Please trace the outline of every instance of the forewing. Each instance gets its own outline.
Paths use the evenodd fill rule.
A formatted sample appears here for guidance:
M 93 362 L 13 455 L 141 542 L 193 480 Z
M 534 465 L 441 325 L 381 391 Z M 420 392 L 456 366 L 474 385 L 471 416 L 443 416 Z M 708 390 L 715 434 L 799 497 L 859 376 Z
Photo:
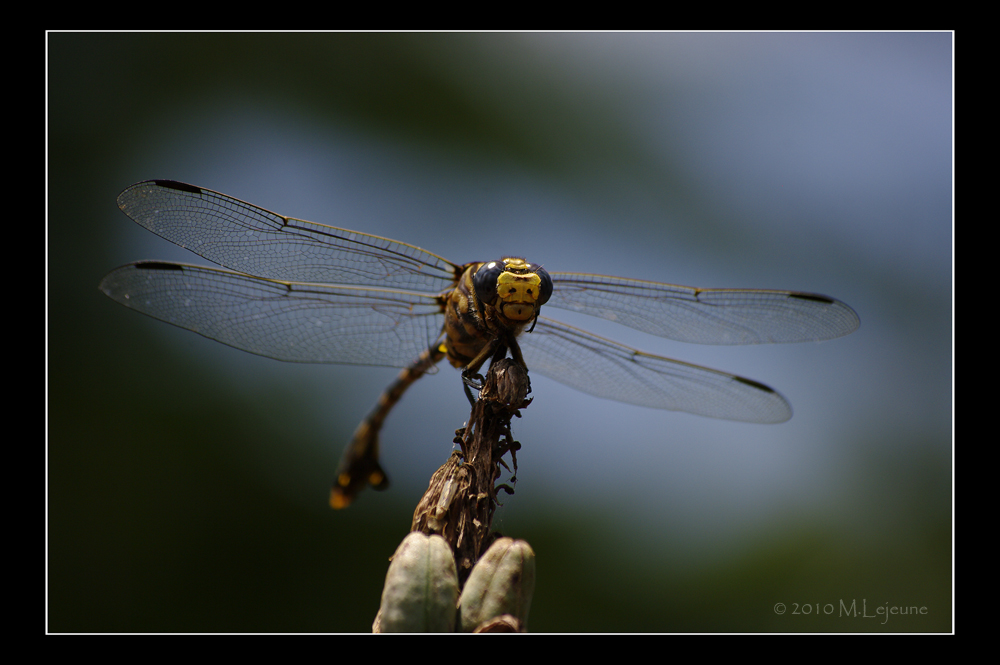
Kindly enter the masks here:
M 290 281 L 374 286 L 437 293 L 454 285 L 456 267 L 444 259 L 417 247 L 377 236 L 286 217 L 218 192 L 172 181 L 154 180 L 137 183 L 127 188 L 117 197 L 120 209 L 141 226 L 215 263 L 232 270 L 260 277 Z
M 643 352 L 546 318 L 539 318 L 533 332 L 520 334 L 518 341 L 528 368 L 591 395 L 637 405 L 730 420 L 761 423 L 777 423 L 787 421 L 792 414 L 790 405 L 779 393 L 758 382 L 718 371 Z
M 738 289 L 704 289 L 606 276 L 574 273 L 551 273 L 554 287 L 548 306 L 580 312 L 613 321 L 654 335 L 691 343 L 733 345 L 811 341 L 830 339 L 848 334 L 859 326 L 859 317 L 846 303 L 823 295 L 786 291 Z
M 100 287 L 110 298 L 140 312 L 242 350 L 282 361 L 407 366 L 440 335 L 443 318 L 440 305 L 435 297 L 390 289 L 334 286 L 263 279 L 219 269 L 173 263 L 141 262 L 120 267 L 103 278 Z

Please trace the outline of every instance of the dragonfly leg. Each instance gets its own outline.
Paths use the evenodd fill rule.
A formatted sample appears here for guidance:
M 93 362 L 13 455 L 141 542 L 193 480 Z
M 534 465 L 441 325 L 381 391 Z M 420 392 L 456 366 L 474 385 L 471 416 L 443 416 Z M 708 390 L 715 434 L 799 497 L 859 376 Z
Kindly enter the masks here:
M 336 509 L 346 508 L 368 484 L 379 490 L 389 486 L 388 477 L 378 462 L 379 452 L 378 436 L 383 423 L 389 412 L 411 385 L 444 357 L 444 352 L 436 344 L 423 352 L 411 366 L 403 370 L 396 379 L 380 397 L 376 405 L 358 427 L 342 455 L 330 497 L 330 506 Z
M 462 378 L 466 394 L 471 405 L 475 405 L 475 399 L 471 391 L 481 392 L 484 382 L 484 377 L 478 373 L 488 358 L 495 358 L 499 353 L 502 358 L 506 353 L 506 346 L 502 344 L 499 338 L 494 338 L 480 350 L 478 354 L 466 365 L 462 372 Z
M 471 405 L 475 405 L 476 399 L 473 393 L 473 389 L 478 393 L 482 388 L 485 379 L 480 374 L 475 374 L 467 375 L 464 371 L 462 376 L 465 393 Z
M 475 400 L 472 394 L 472 390 L 480 392 L 484 384 L 484 377 L 478 373 L 487 358 L 491 358 L 491 363 L 495 363 L 505 358 L 509 350 L 514 361 L 527 371 L 523 357 L 516 339 L 511 335 L 504 338 L 498 337 L 492 340 L 463 370 L 462 375 L 465 391 L 471 405 L 475 405 Z

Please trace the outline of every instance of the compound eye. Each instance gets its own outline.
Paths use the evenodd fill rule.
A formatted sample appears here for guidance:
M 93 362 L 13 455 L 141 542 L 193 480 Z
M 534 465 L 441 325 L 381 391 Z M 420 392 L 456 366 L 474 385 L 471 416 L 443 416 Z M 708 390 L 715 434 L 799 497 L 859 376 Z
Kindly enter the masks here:
M 499 262 L 489 262 L 480 267 L 473 277 L 473 285 L 477 296 L 480 301 L 486 304 L 493 305 L 496 301 L 498 296 L 497 291 L 497 284 L 499 275 L 503 272 L 503 264 Z
M 538 267 L 533 271 L 540 278 L 539 295 L 536 302 L 538 306 L 545 304 L 549 299 L 552 294 L 553 288 L 551 277 L 544 268 Z

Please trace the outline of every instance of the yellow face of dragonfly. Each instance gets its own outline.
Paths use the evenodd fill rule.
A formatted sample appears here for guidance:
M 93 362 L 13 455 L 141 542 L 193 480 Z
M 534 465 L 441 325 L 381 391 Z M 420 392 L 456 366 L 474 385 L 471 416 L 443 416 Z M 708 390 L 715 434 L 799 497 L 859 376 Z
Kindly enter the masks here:
M 511 320 L 521 322 L 534 319 L 543 303 L 547 302 L 552 293 L 552 284 L 550 276 L 542 267 L 531 264 L 519 258 L 505 258 L 499 261 L 485 263 L 477 271 L 473 279 L 476 295 L 483 303 L 495 307 L 502 315 Z

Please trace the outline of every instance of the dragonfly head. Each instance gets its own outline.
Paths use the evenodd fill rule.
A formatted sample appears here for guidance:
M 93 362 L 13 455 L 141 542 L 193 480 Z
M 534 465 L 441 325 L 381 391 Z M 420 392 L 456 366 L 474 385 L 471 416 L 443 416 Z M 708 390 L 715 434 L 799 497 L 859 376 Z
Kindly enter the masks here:
M 549 298 L 552 292 L 552 282 L 548 273 L 540 266 L 529 263 L 519 258 L 504 258 L 504 259 L 483 264 L 473 276 L 473 282 L 477 297 L 484 303 L 495 307 L 507 318 L 516 321 L 527 321 L 537 316 L 539 309 Z

